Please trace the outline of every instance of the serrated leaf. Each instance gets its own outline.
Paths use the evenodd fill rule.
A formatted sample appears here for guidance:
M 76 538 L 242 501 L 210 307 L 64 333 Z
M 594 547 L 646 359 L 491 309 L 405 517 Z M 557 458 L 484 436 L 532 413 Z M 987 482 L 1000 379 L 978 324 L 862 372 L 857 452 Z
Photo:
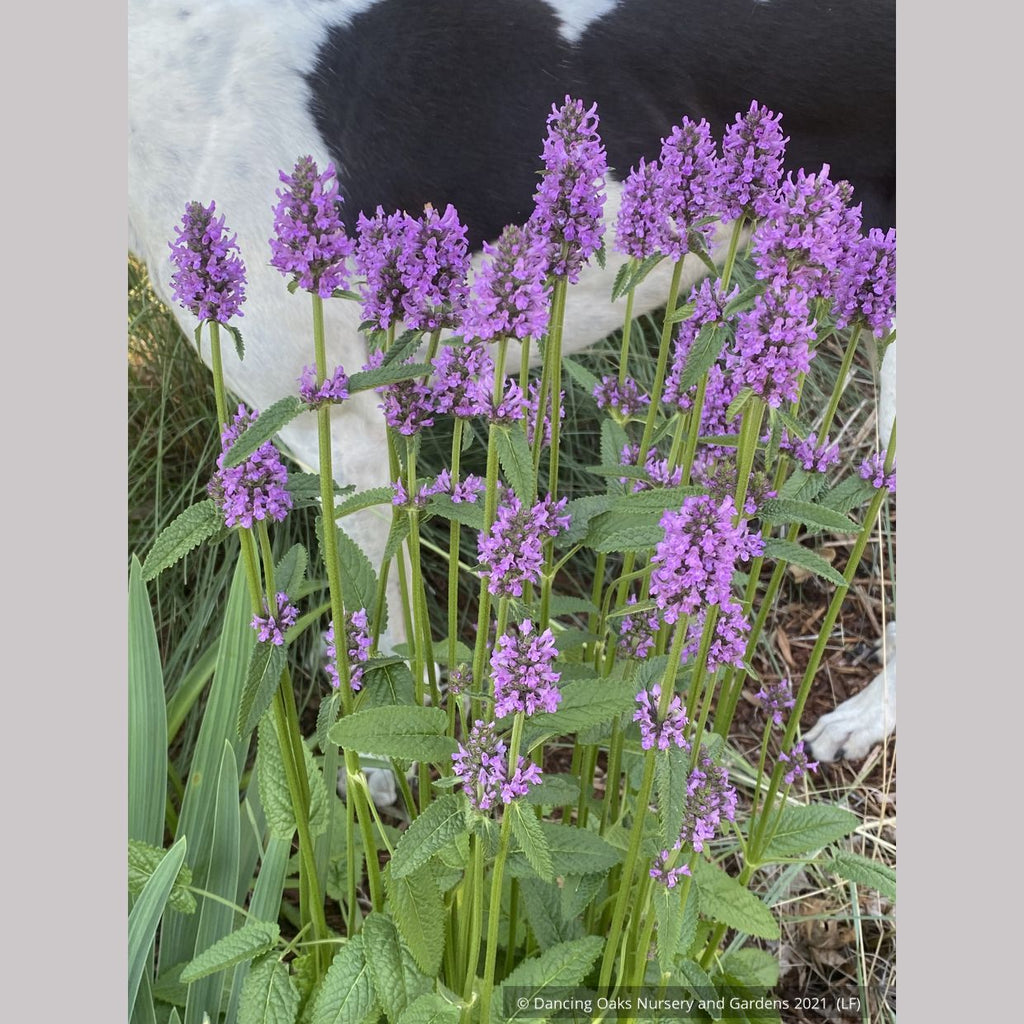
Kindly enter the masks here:
M 539 821 L 538 825 L 545 837 L 555 876 L 604 872 L 622 860 L 622 853 L 594 832 L 556 822 Z M 509 873 L 514 876 L 531 876 L 535 873 L 523 854 L 516 852 L 509 856 L 507 863 Z
M 259 415 L 257 419 L 240 434 L 224 457 L 223 465 L 226 469 L 239 465 L 265 443 L 269 441 L 286 425 L 307 407 L 297 395 L 287 395 L 279 400 Z
M 614 496 L 611 507 L 612 511 L 629 513 L 640 510 L 648 512 L 663 512 L 670 509 L 679 510 L 687 497 L 704 493 L 703 489 L 694 485 L 663 488 L 658 487 L 626 495 Z
M 532 1007 L 534 997 L 543 994 L 545 989 L 578 985 L 587 974 L 601 952 L 605 939 L 597 936 L 587 936 L 580 939 L 558 944 L 545 951 L 538 957 L 523 962 L 508 976 L 500 987 L 495 1008 L 500 1012 L 509 1013 L 508 1020 L 512 1021 L 526 1018 L 526 1013 L 514 1004 L 518 1000 L 525 1000 L 524 1007 Z M 505 992 L 515 991 L 515 1000 L 505 1000 Z M 532 1013 L 527 1019 L 536 1020 Z
M 296 828 L 293 808 L 284 770 L 276 728 L 271 716 L 266 716 L 259 721 L 256 767 L 260 800 L 271 835 L 285 841 L 291 840 Z
M 580 875 L 568 875 L 563 878 L 561 888 L 561 912 L 563 920 L 576 920 L 602 889 L 605 883 L 605 877 L 599 873 Z
M 150 953 L 160 919 L 185 857 L 186 841 L 184 835 L 166 853 L 142 889 L 131 910 L 128 923 L 128 1014 L 132 1013 L 139 988 L 150 958 Z
M 527 748 L 531 749 L 551 737 L 575 733 L 593 726 L 610 723 L 621 714 L 635 706 L 635 691 L 633 683 L 625 680 L 611 680 L 581 679 L 566 684 L 561 688 L 562 698 L 556 713 L 540 713 L 530 717 L 525 736 Z
M 396 1024 L 458 1024 L 461 1014 L 459 1007 L 445 999 L 441 994 L 430 992 L 422 995 L 409 1004 L 399 1017 Z
M 857 476 L 850 476 L 845 479 L 825 493 L 820 499 L 820 503 L 838 512 L 847 512 L 864 504 L 873 496 L 875 489 L 870 482 Z
M 721 965 L 723 971 L 744 982 L 745 986 L 772 989 L 779 983 L 780 967 L 777 957 L 770 952 L 754 947 L 749 946 L 722 954 Z
M 538 877 L 545 881 L 553 881 L 554 877 L 550 852 L 547 846 L 545 834 L 534 812 L 517 801 L 513 801 L 506 809 L 505 813 L 511 815 L 511 828 L 522 852 Z
M 442 709 L 431 707 L 409 707 L 390 706 L 363 710 L 345 717 L 332 728 L 329 734 L 331 741 L 344 748 L 384 757 L 394 757 L 409 761 L 417 760 L 438 763 L 447 762 L 457 749 L 455 741 L 444 734 L 447 727 L 447 716 Z
M 625 283 L 621 294 L 638 287 L 652 271 L 665 257 L 663 253 L 656 253 L 645 258 L 635 266 Z M 612 301 L 616 300 L 617 296 L 613 295 Z
M 454 502 L 448 494 L 439 494 L 431 496 L 426 510 L 429 514 L 436 515 L 478 531 L 483 530 L 483 509 L 479 502 Z
M 663 849 L 671 849 L 679 837 L 686 808 L 687 785 L 690 772 L 690 755 L 688 751 L 673 744 L 665 750 L 658 750 L 655 754 L 655 782 L 662 833 Z
M 193 959 L 181 972 L 180 981 L 184 984 L 189 984 L 203 977 L 234 966 L 269 951 L 278 941 L 280 930 L 276 923 L 258 920 L 249 920 L 238 929 L 218 940 Z
M 408 516 L 404 514 L 393 515 L 390 529 L 383 556 L 383 562 L 389 562 L 394 558 L 409 535 L 411 529 Z
M 688 353 L 680 378 L 678 388 L 679 394 L 684 394 L 702 378 L 717 360 L 730 336 L 730 330 L 723 324 L 715 322 L 701 328 Z
M 385 871 L 385 882 L 389 908 L 396 925 L 418 966 L 430 978 L 436 977 L 440 968 L 445 943 L 444 926 L 444 904 L 431 864 L 425 864 L 401 878 L 395 878 L 392 870 Z
M 859 532 L 859 526 L 847 516 L 821 505 L 803 501 L 776 498 L 764 500 L 758 508 L 758 516 L 772 525 L 795 523 L 846 533 Z
M 187 508 L 162 530 L 156 539 L 142 567 L 142 580 L 147 581 L 152 580 L 164 570 L 170 567 L 203 542 L 217 533 L 224 525 L 224 519 L 212 499 L 206 499 Z
M 277 590 L 292 595 L 297 592 L 304 579 L 308 565 L 308 554 L 303 544 L 294 544 L 275 565 L 275 585 Z
M 549 606 L 549 615 L 553 618 L 564 616 L 583 614 L 600 614 L 600 610 L 590 599 L 572 597 L 564 595 L 552 595 Z
M 718 1007 L 717 1002 L 714 998 L 708 998 L 716 991 L 711 978 L 696 961 L 688 959 L 681 959 L 676 962 L 676 967 L 681 979 L 689 989 L 701 999 L 701 1008 L 714 1020 L 721 1020 L 723 1016 L 722 1009 Z
M 571 774 L 550 774 L 545 772 L 539 785 L 531 787 L 522 799 L 528 804 L 535 806 L 562 806 L 577 802 L 579 796 L 579 779 Z
M 586 547 L 601 553 L 645 551 L 654 547 L 664 539 L 664 530 L 660 524 L 660 514 L 656 512 L 641 512 L 632 514 L 621 512 L 607 512 L 596 517 L 591 523 L 583 542 Z
M 386 386 L 403 381 L 425 376 L 431 372 L 432 368 L 431 364 L 402 364 L 383 366 L 378 369 L 358 372 L 350 376 L 348 388 L 350 394 Z
M 374 707 L 412 704 L 414 700 L 415 682 L 411 671 L 402 659 L 389 658 L 371 659 L 365 663 L 362 689 L 359 694 L 357 708 L 361 710 Z
M 592 396 L 594 389 L 599 383 L 599 379 L 589 370 L 571 358 L 564 358 L 562 362 L 563 368 L 567 374 L 588 396 Z
M 561 912 L 561 892 L 558 886 L 552 882 L 546 882 L 531 874 L 518 880 L 527 921 L 542 952 L 561 943 L 583 937 L 582 923 L 578 920 L 567 917 Z
M 727 422 L 738 416 L 753 396 L 752 388 L 744 387 L 728 406 L 726 412 L 726 418 Z
M 617 272 L 612 286 L 611 295 L 611 301 L 614 302 L 628 290 L 625 286 L 626 280 L 632 276 L 633 268 L 635 264 L 634 258 L 632 258 L 622 264 Z
M 361 933 L 351 937 L 334 958 L 314 999 L 312 1009 L 309 1015 L 309 1024 L 360 1024 L 379 1006 L 364 949 L 364 937 Z
M 652 900 L 657 924 L 656 941 L 657 954 L 662 973 L 666 974 L 672 970 L 679 948 L 679 940 L 682 924 L 684 908 L 681 898 L 682 894 L 680 886 L 669 888 L 663 885 L 655 885 L 652 894 Z
M 244 343 L 242 334 L 238 327 L 232 324 L 221 324 L 231 336 L 233 340 L 237 357 L 240 361 L 244 361 Z
M 130 896 L 136 899 L 168 851 L 139 840 L 129 839 L 128 846 L 128 891 Z M 180 913 L 189 914 L 194 913 L 196 909 L 195 897 L 186 888 L 192 884 L 192 872 L 187 864 L 182 863 L 169 894 L 166 904 Z
M 771 910 L 755 895 L 711 862 L 698 858 L 693 870 L 694 883 L 697 893 L 697 905 L 702 915 L 746 934 L 768 939 L 778 939 L 780 935 L 779 925 Z
M 356 542 L 342 528 L 336 528 L 337 544 L 345 606 L 350 611 L 364 609 L 372 616 L 376 600 L 378 580 L 372 563 Z
M 887 897 L 894 900 L 896 896 L 896 873 L 889 866 L 860 855 L 846 851 L 840 851 L 829 859 L 822 862 L 822 867 L 846 880 L 870 887 Z
M 335 520 L 362 510 L 380 505 L 390 505 L 394 496 L 394 490 L 389 486 L 384 486 L 354 493 L 339 504 L 335 506 L 334 512 Z
M 825 478 L 823 474 L 808 472 L 797 466 L 779 490 L 779 497 L 783 499 L 812 502 L 821 492 L 825 486 Z
M 759 281 L 748 286 L 744 289 L 724 307 L 722 314 L 722 320 L 730 320 L 739 312 L 751 307 L 758 296 L 764 292 L 765 288 L 764 283 Z
M 274 957 L 268 957 L 252 966 L 242 987 L 239 1005 L 238 1024 L 294 1024 L 300 1007 L 300 995 L 287 966 Z
M 398 931 L 393 921 L 383 914 L 374 911 L 364 920 L 362 932 L 366 958 L 378 1000 L 389 1019 L 394 1021 L 412 1001 L 432 988 L 432 983 L 414 964 L 410 955 L 401 945 Z
M 666 312 L 666 322 L 671 323 L 677 323 L 689 319 L 694 314 L 696 307 L 695 303 L 691 302 L 686 302 L 676 307 L 671 313 Z
M 784 561 L 790 564 L 799 566 L 839 586 L 847 586 L 846 581 L 842 575 L 820 556 L 798 543 L 782 538 L 768 537 L 764 543 L 764 556 Z
M 849 835 L 857 826 L 858 820 L 857 815 L 843 807 L 837 807 L 833 804 L 786 804 L 782 809 L 778 825 L 763 855 L 765 861 L 775 857 L 793 857 L 811 850 L 817 850 Z
M 287 645 L 276 645 L 269 641 L 257 641 L 252 648 L 248 663 L 245 685 L 239 702 L 237 728 L 239 738 L 246 738 L 260 721 L 272 702 L 287 660 Z
M 791 440 L 795 437 L 801 440 L 806 439 L 810 431 L 806 425 L 800 422 L 797 418 L 781 407 L 775 408 L 769 407 L 769 416 L 771 420 L 779 422 L 786 430 Z
M 414 355 L 422 343 L 423 331 L 415 329 L 408 329 L 395 339 L 385 354 L 381 363 L 382 367 L 397 365 L 402 365 L 410 356 Z
M 535 490 L 532 451 L 524 433 L 517 428 L 494 426 L 497 454 L 505 479 L 525 507 L 534 503 Z
M 446 794 L 431 802 L 427 807 L 410 825 L 395 848 L 391 863 L 391 871 L 395 878 L 401 878 L 410 874 L 430 859 L 434 854 L 455 841 L 456 837 L 468 831 L 465 799 L 462 795 Z
M 620 465 L 621 454 L 624 448 L 629 443 L 629 439 L 623 426 L 610 418 L 606 418 L 601 421 L 601 466 L 610 471 Z
M 570 516 L 570 522 L 569 529 L 557 539 L 563 545 L 570 545 L 580 542 L 585 537 L 591 520 L 595 517 L 611 509 L 616 497 L 610 494 L 589 496 L 573 499 L 568 503 L 566 511 Z

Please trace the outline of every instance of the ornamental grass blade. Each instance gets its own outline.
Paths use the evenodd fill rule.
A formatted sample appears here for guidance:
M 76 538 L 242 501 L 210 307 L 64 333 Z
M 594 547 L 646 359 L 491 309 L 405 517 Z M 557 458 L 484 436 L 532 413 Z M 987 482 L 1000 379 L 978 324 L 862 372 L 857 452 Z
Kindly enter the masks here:
M 160 919 L 179 871 L 184 861 L 186 850 L 186 841 L 183 836 L 170 848 L 150 877 L 131 910 L 128 925 L 128 1008 L 130 1017 L 133 1010 L 141 981 L 148 965 L 149 955 Z
M 244 684 L 248 651 L 252 641 L 250 622 L 252 613 L 243 563 L 239 559 L 229 594 L 213 678 L 194 753 L 178 822 L 177 837 L 188 836 L 187 861 L 196 879 L 202 878 L 208 869 L 212 851 L 211 839 L 219 773 L 225 742 L 231 743 L 238 775 L 242 774 L 251 738 L 238 739 L 236 729 L 236 715 Z M 172 912 L 162 927 L 159 960 L 161 972 L 191 959 L 194 953 L 198 923 L 196 915 L 185 917 Z
M 134 554 L 131 560 L 128 603 L 128 726 L 128 776 L 129 784 L 128 837 L 160 848 L 163 844 L 164 817 L 167 795 L 167 725 L 164 687 L 155 627 L 146 587 L 141 578 L 141 566 Z

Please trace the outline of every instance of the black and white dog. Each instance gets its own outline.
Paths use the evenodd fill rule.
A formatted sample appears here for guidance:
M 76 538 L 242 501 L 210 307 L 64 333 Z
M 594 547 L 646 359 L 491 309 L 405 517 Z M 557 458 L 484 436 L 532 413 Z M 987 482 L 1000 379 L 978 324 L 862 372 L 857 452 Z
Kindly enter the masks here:
M 359 211 L 456 207 L 475 248 L 531 214 L 546 116 L 567 94 L 597 106 L 610 166 L 606 222 L 614 225 L 622 180 L 640 157 L 657 157 L 661 140 L 685 116 L 707 119 L 717 134 L 755 99 L 783 115 L 790 169 L 831 166 L 830 178 L 852 182 L 866 227 L 894 225 L 895 171 L 895 0 L 465 0 L 129 0 L 129 249 L 147 263 L 154 287 L 190 336 L 196 322 L 171 301 L 168 243 L 188 201 L 216 202 L 246 261 L 248 281 L 244 318 L 245 360 L 226 359 L 226 385 L 251 406 L 263 410 L 283 395 L 311 359 L 309 305 L 293 298 L 268 260 L 278 169 L 290 170 L 301 154 L 336 166 L 350 229 Z M 383 423 L 373 394 L 361 393 L 335 409 L 334 462 L 339 482 L 367 489 L 388 483 Z M 566 351 L 593 343 L 620 325 L 622 311 L 607 301 L 616 267 L 611 259 L 606 272 L 592 266 L 568 298 Z M 895 721 L 878 693 L 859 697 L 870 713 L 815 727 L 814 754 L 822 759 L 865 753 Z M 357 369 L 366 359 L 356 303 L 327 304 L 328 364 Z M 301 464 L 316 465 L 316 420 L 302 416 L 284 428 L 280 439 Z M 382 554 L 388 526 L 370 510 L 352 524 L 352 534 L 375 562 Z M 664 301 L 666 278 L 654 273 L 637 295 L 637 313 Z

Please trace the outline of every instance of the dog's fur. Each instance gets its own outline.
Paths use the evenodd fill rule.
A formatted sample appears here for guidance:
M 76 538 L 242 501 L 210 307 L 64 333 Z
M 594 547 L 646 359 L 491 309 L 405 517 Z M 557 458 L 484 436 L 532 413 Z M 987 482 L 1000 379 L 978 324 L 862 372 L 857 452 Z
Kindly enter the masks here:
M 244 314 L 245 360 L 225 359 L 226 385 L 253 408 L 265 409 L 287 391 L 311 358 L 309 307 L 268 264 L 277 171 L 291 169 L 300 154 L 337 167 L 349 228 L 360 211 L 457 207 L 474 247 L 530 214 L 546 115 L 568 94 L 597 104 L 610 165 L 606 222 L 613 226 L 621 191 L 618 183 L 641 156 L 656 157 L 662 139 L 683 116 L 706 117 L 716 135 L 755 99 L 782 113 L 790 167 L 814 171 L 829 162 L 832 180 L 849 179 L 863 208 L 865 227 L 893 225 L 895 184 L 895 0 L 641 0 L 239 0 L 131 0 L 129 7 L 129 248 L 146 262 L 155 289 L 190 335 L 196 321 L 170 300 L 168 242 L 188 200 L 215 201 L 237 239 L 249 276 Z M 383 423 L 374 394 L 361 393 L 334 410 L 334 465 L 339 482 L 365 488 L 387 483 Z M 590 344 L 619 326 L 622 311 L 608 302 L 616 260 L 605 271 L 592 267 L 568 296 L 566 351 Z M 327 303 L 328 363 L 356 369 L 366 360 L 356 303 Z M 285 427 L 280 439 L 300 463 L 316 465 L 316 420 L 307 414 Z M 352 533 L 373 561 L 381 557 L 388 527 L 372 509 L 352 520 Z M 637 314 L 664 301 L 668 271 L 662 266 L 637 294 Z

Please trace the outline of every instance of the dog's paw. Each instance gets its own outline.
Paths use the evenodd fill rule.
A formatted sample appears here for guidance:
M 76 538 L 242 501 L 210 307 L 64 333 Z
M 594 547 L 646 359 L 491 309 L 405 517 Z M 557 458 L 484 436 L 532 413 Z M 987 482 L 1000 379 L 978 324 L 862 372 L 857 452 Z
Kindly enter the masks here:
M 844 758 L 852 760 L 863 759 L 875 745 L 883 741 L 895 728 L 895 622 L 889 622 L 883 652 L 885 667 L 862 691 L 840 704 L 834 711 L 824 715 L 803 737 L 812 757 L 821 762 L 833 762 Z

